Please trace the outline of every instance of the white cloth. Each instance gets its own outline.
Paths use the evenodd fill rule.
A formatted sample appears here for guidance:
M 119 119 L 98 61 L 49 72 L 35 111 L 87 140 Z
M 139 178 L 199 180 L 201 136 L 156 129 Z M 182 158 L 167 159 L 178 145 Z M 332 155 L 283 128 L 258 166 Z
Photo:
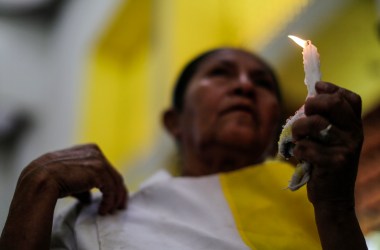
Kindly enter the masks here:
M 219 177 L 215 175 L 195 178 L 187 177 L 171 177 L 166 173 L 160 172 L 139 191 L 130 198 L 128 209 L 109 216 L 97 216 L 98 202 L 86 207 L 77 205 L 55 219 L 53 229 L 51 249 L 102 249 L 165 250 L 192 250 L 196 249 L 205 250 L 218 250 L 249 249 L 242 240 L 237 230 L 232 214 L 221 190 Z

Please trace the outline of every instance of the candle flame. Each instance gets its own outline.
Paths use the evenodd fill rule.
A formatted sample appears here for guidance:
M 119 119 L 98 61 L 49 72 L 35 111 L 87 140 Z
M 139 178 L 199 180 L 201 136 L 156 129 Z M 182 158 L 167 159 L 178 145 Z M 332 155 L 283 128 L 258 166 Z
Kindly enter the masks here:
M 305 48 L 306 44 L 307 46 L 307 41 L 306 41 L 302 39 L 292 35 L 288 35 L 289 38 L 291 39 L 296 43 L 303 48 Z

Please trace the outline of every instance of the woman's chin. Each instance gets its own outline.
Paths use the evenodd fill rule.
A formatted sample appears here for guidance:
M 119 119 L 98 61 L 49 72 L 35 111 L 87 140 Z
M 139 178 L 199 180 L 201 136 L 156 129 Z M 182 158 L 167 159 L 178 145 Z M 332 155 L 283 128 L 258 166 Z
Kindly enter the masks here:
M 239 146 L 242 147 L 250 147 L 255 144 L 257 134 L 256 131 L 253 131 L 252 127 L 245 126 L 241 126 L 233 129 L 229 129 L 226 131 L 220 131 L 219 136 L 219 141 L 225 145 Z

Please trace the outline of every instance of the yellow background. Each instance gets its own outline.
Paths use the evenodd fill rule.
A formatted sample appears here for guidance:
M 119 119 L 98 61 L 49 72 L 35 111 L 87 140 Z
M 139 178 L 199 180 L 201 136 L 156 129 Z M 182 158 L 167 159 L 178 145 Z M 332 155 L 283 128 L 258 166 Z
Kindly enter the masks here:
M 78 130 L 79 141 L 98 143 L 113 163 L 120 168 L 124 168 L 129 161 L 150 151 L 156 139 L 162 131 L 160 124 L 160 113 L 169 103 L 173 83 L 177 74 L 186 61 L 205 50 L 219 46 L 237 46 L 247 48 L 259 53 L 289 23 L 297 19 L 314 1 L 304 0 L 273 0 L 263 1 L 241 0 L 131 0 L 123 2 L 94 47 L 90 56 L 86 73 L 86 88 L 82 110 L 83 118 Z M 323 13 L 319 13 L 321 23 L 318 29 L 308 30 L 306 34 L 294 34 L 306 39 L 310 39 L 316 45 L 321 56 L 322 78 L 353 90 L 362 95 L 365 111 L 377 104 L 380 88 L 378 83 L 379 75 L 379 51 L 375 28 L 376 20 L 373 2 L 356 0 L 344 6 L 327 22 L 324 17 Z M 303 71 L 301 49 L 287 40 L 284 44 L 290 55 L 276 69 L 279 73 L 287 110 L 292 113 L 304 100 L 307 88 L 303 85 Z

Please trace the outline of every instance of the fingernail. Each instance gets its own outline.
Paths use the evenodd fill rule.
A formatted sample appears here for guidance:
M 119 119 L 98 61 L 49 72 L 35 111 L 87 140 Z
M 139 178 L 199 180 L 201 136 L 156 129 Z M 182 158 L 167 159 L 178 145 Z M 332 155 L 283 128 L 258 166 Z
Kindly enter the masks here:
M 316 88 L 321 91 L 327 92 L 331 92 L 335 90 L 337 88 L 336 86 L 332 84 L 327 82 L 320 81 L 316 83 Z

